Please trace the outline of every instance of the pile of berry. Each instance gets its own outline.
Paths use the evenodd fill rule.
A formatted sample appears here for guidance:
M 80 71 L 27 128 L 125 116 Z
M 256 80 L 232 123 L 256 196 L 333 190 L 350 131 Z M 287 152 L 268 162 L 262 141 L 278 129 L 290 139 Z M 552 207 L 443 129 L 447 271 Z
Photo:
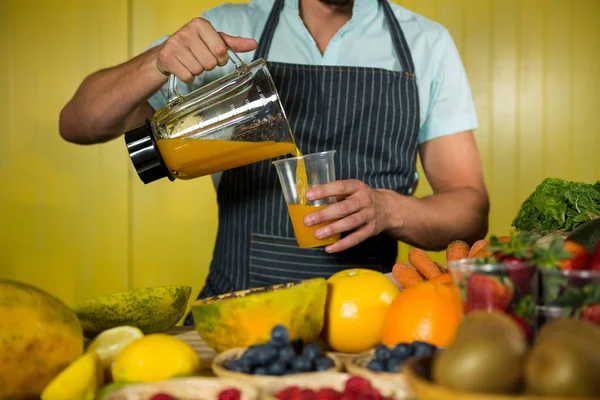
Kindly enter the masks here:
M 383 396 L 377 389 L 373 388 L 368 380 L 361 377 L 353 376 L 346 381 L 343 393 L 330 388 L 322 388 L 318 390 L 307 389 L 303 389 L 297 386 L 289 387 L 275 394 L 275 397 L 280 400 L 369 400 L 391 400 Z
M 399 372 L 403 362 L 412 357 L 418 356 L 429 355 L 434 353 L 438 350 L 437 347 L 428 343 L 419 341 L 415 341 L 411 343 L 401 343 L 397 345 L 392 349 L 382 345 L 377 346 L 374 359 L 370 360 L 367 366 L 368 369 L 375 372 L 384 372 L 395 373 Z
M 227 389 L 222 391 L 218 395 L 218 400 L 240 400 L 241 396 L 241 392 L 237 389 Z M 158 393 L 149 398 L 152 400 L 179 400 L 179 399 L 170 395 L 166 393 Z
M 326 357 L 318 346 L 314 344 L 304 344 L 301 338 L 290 341 L 287 329 L 281 325 L 277 325 L 272 329 L 270 342 L 249 347 L 239 359 L 227 360 L 224 364 L 225 369 L 246 374 L 279 376 L 283 375 L 327 370 L 333 367 L 334 363 L 330 358 Z

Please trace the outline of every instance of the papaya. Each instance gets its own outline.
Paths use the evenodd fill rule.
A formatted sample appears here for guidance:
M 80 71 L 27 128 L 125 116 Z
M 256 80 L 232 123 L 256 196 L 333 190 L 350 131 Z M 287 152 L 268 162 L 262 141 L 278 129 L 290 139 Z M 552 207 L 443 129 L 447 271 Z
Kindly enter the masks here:
M 184 316 L 192 288 L 188 286 L 164 286 L 160 287 L 141 288 L 93 298 L 72 308 L 81 322 L 85 337 L 92 338 L 105 330 L 124 325 L 138 327 L 144 334 L 159 333 L 164 332 L 175 326 Z
M 198 335 L 215 351 L 220 352 L 234 348 L 247 347 L 269 341 L 272 328 L 276 325 L 284 325 L 288 330 L 290 339 L 301 339 L 308 343 L 317 341 L 324 325 L 327 290 L 326 280 L 321 277 L 308 280 L 266 287 L 243 290 L 196 301 L 190 305 Z
M 0 280 L 0 399 L 37 399 L 50 382 L 83 353 L 84 344 L 81 324 L 72 310 L 59 299 L 40 289 L 27 284 L 9 280 Z
M 577 243 L 585 247 L 588 252 L 593 253 L 596 244 L 600 239 L 600 218 L 595 218 L 588 222 L 584 223 L 568 234 L 566 239 Z

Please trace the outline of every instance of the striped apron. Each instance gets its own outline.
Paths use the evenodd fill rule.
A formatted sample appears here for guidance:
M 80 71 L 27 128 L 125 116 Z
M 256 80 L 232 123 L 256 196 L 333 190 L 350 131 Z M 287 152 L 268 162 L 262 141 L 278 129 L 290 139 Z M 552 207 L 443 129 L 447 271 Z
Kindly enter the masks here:
M 387 0 L 380 0 L 403 72 L 375 68 L 301 65 L 273 62 L 268 65 L 299 148 L 305 154 L 329 150 L 337 150 L 335 166 L 338 179 L 359 179 L 373 188 L 387 188 L 402 194 L 410 194 L 415 179 L 419 123 L 419 101 L 412 57 L 401 28 Z M 356 267 L 390 272 L 397 256 L 397 241 L 383 234 L 371 238 L 353 248 L 337 254 L 327 254 L 323 248 L 300 249 L 297 245 L 284 198 L 272 159 L 223 172 L 218 188 L 219 224 L 213 257 L 206 283 L 198 298 L 203 298 L 238 290 L 318 277 L 328 277 L 341 270 Z M 255 57 L 268 60 L 268 53 L 285 0 L 276 0 L 259 42 Z M 185 324 L 193 324 L 192 316 L 188 315 Z

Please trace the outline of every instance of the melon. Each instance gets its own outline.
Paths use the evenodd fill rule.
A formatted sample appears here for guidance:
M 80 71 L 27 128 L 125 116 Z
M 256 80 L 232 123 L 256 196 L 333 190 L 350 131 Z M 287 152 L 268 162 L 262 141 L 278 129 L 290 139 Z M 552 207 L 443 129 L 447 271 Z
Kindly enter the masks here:
M 91 338 L 106 330 L 120 326 L 133 326 L 139 328 L 144 334 L 159 333 L 165 332 L 176 325 L 184 316 L 192 288 L 188 286 L 163 286 L 135 289 L 94 298 L 73 307 L 82 325 L 86 337 Z
M 83 341 L 82 328 L 74 312 L 56 297 L 30 285 L 9 280 L 0 280 L 0 398 L 21 399 L 38 399 L 46 385 L 83 353 Z
M 309 280 L 267 287 L 244 290 L 195 301 L 191 306 L 196 329 L 201 338 L 215 351 L 220 352 L 234 348 L 246 347 L 269 341 L 272 328 L 276 325 L 283 325 L 288 329 L 290 339 L 302 338 L 307 343 L 316 341 L 323 329 L 327 288 L 326 279 L 316 278 Z

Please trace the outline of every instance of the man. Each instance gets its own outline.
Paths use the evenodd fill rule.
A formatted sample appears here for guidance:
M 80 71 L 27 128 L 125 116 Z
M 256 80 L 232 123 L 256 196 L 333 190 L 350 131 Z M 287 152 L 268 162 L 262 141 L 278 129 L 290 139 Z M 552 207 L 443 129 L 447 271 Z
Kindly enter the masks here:
M 297 142 L 303 154 L 332 149 L 337 151 L 336 171 L 340 180 L 307 192 L 308 200 L 335 196 L 341 201 L 305 218 L 306 225 L 338 220 L 316 232 L 317 238 L 343 233 L 340 241 L 324 249 L 298 249 L 274 169 L 268 161 L 224 172 L 216 181 L 219 206 L 219 229 L 212 263 L 201 298 L 244 288 L 332 274 L 347 267 L 363 267 L 389 272 L 397 256 L 397 240 L 426 249 L 442 249 L 455 238 L 472 242 L 486 235 L 489 207 L 480 159 L 473 133 L 477 123 L 469 86 L 460 58 L 447 29 L 387 0 L 255 0 L 247 4 L 218 6 L 186 24 L 172 35 L 161 39 L 144 53 L 116 67 L 97 72 L 84 80 L 77 92 L 61 113 L 60 131 L 64 140 L 84 144 L 107 141 L 140 124 L 166 103 L 167 74 L 173 74 L 186 84 L 180 91 L 191 91 L 231 71 L 227 48 L 239 53 L 245 62 L 264 57 L 279 92 Z M 418 151 L 434 195 L 419 199 L 409 196 L 414 181 Z

